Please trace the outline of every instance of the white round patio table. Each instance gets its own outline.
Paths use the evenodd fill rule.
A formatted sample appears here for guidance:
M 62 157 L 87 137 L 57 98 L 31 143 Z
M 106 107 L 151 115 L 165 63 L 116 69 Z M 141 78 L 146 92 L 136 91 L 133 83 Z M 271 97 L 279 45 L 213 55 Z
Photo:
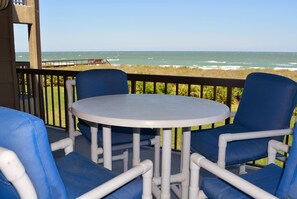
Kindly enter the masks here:
M 226 119 L 230 114 L 229 108 L 225 105 L 211 100 L 191 97 L 171 95 L 147 94 L 123 94 L 119 95 L 112 95 L 93 97 L 77 101 L 72 106 L 71 111 L 77 117 L 90 122 L 103 124 L 103 151 L 104 167 L 112 169 L 111 138 L 111 126 L 117 126 L 137 128 L 163 128 L 162 151 L 162 166 L 160 183 L 161 185 L 161 198 L 170 198 L 170 182 L 181 182 L 182 186 L 182 198 L 188 198 L 189 175 L 191 127 L 194 126 L 214 123 Z M 173 175 L 171 175 L 171 156 L 172 128 L 183 127 L 181 173 Z M 139 136 L 133 136 L 136 143 L 137 149 L 133 149 L 133 156 L 139 156 Z M 91 131 L 97 132 L 97 128 L 91 127 Z M 140 161 L 140 157 L 135 157 Z

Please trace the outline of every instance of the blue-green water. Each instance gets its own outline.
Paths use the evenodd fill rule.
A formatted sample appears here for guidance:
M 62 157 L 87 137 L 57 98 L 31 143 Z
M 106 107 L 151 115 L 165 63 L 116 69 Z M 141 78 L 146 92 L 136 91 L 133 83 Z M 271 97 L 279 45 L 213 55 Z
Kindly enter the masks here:
M 104 58 L 114 65 L 119 65 L 123 64 L 128 65 L 150 65 L 182 67 L 185 66 L 206 69 L 223 69 L 236 70 L 244 68 L 273 68 L 277 70 L 280 69 L 297 70 L 297 52 L 204 52 L 170 51 L 139 51 L 135 52 L 123 51 L 118 52 L 114 51 L 105 51 L 101 52 L 42 52 L 42 60 L 67 60 L 99 58 Z M 28 61 L 28 53 L 24 52 L 17 52 L 16 57 L 17 61 Z

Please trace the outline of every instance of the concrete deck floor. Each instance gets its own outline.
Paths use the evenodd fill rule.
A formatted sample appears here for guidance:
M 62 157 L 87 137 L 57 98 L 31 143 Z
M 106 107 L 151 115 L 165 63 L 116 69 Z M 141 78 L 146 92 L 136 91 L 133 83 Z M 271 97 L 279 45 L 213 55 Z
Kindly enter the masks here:
M 84 136 L 80 136 L 76 138 L 76 140 L 75 151 L 86 157 L 91 159 L 90 152 L 90 142 L 83 137 Z M 49 140 L 50 143 L 54 142 L 63 138 L 69 137 L 68 136 L 68 132 L 65 131 L 60 129 L 49 127 L 47 127 Z M 172 164 L 171 173 L 178 173 L 180 168 L 179 169 L 180 157 L 180 153 L 176 151 L 172 152 Z M 141 150 L 141 160 L 149 159 L 153 161 L 154 153 L 153 147 L 142 147 Z M 123 171 L 123 165 L 122 161 L 114 161 L 113 164 L 113 171 L 117 172 L 118 173 L 122 173 Z M 64 152 L 60 150 L 61 151 L 58 151 L 53 153 L 55 159 L 58 159 L 64 156 Z M 207 177 L 214 176 L 204 170 L 201 170 L 200 179 Z M 130 169 L 132 166 L 132 150 L 129 150 L 129 162 L 128 164 Z M 238 167 L 234 166 L 227 169 L 234 173 L 238 173 Z M 171 193 L 171 198 L 173 199 L 177 198 L 175 194 Z M 162 153 L 161 156 L 162 158 Z

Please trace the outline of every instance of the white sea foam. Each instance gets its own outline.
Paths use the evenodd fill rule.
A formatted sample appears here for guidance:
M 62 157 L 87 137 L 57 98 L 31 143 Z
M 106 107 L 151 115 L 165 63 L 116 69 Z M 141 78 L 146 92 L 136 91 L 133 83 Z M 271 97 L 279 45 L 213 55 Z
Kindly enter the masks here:
M 293 68 L 283 67 L 276 67 L 272 69 L 277 70 L 286 70 L 293 71 L 297 71 L 297 68 Z
M 108 59 L 110 58 L 106 59 L 111 62 L 117 62 L 121 59 Z
M 177 68 L 186 67 L 190 68 L 192 66 L 178 65 L 158 65 L 161 67 L 172 67 Z
M 289 64 L 293 65 L 297 65 L 297 62 L 290 62 Z
M 158 66 L 165 67 L 172 67 L 172 65 L 160 65 Z
M 218 64 L 223 64 L 227 62 L 225 61 L 219 61 L 212 60 L 208 61 L 205 62 L 209 63 Z
M 282 67 L 290 67 L 294 65 L 290 64 L 276 64 L 277 66 Z M 277 67 L 276 66 L 276 68 L 277 68 Z
M 199 66 L 197 67 L 203 70 L 238 70 L 242 68 L 242 66 L 222 66 L 215 65 L 211 66 Z
M 265 69 L 265 67 L 249 67 L 249 69 Z
M 149 57 L 146 59 L 150 60 L 154 59 L 154 57 Z

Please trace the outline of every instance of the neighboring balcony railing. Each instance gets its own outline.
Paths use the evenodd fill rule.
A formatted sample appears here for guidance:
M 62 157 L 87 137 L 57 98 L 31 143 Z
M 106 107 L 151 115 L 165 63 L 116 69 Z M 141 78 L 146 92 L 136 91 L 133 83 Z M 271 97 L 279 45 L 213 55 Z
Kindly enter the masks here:
M 18 5 L 28 5 L 28 1 L 26 0 L 13 0 L 13 2 L 12 0 L 13 4 Z

